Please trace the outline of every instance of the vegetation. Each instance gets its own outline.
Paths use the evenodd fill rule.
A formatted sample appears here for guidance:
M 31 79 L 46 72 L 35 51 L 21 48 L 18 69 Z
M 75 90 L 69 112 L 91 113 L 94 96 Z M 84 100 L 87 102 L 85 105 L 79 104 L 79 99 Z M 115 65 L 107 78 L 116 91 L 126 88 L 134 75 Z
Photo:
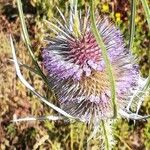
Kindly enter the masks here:
M 91 135 L 92 127 L 79 122 L 71 123 L 64 121 L 32 121 L 17 123 L 12 122 L 13 117 L 40 116 L 56 113 L 44 104 L 39 101 L 37 97 L 30 92 L 18 79 L 15 72 L 13 62 L 10 60 L 12 57 L 9 39 L 10 32 L 14 37 L 16 41 L 17 51 L 19 60 L 23 63 L 32 66 L 32 60 L 24 44 L 21 31 L 17 5 L 15 0 L 1 0 L 0 11 L 0 83 L 0 149 L 4 150 L 7 149 L 50 149 L 54 150 L 69 149 L 86 149 L 99 150 L 102 143 L 97 137 L 92 139 L 87 144 L 87 138 Z M 41 59 L 40 55 L 41 49 L 44 45 L 43 40 L 46 31 L 43 23 L 43 19 L 53 19 L 53 16 L 59 18 L 56 6 L 61 10 L 66 17 L 68 16 L 69 4 L 68 0 L 61 1 L 57 0 L 22 0 L 23 4 L 23 8 L 25 15 L 29 34 L 35 55 L 41 67 Z M 134 122 L 130 120 L 118 119 L 115 123 L 113 130 L 115 141 L 114 150 L 126 149 L 133 150 L 150 149 L 150 120 L 138 121 Z M 150 62 L 150 41 L 149 43 L 150 33 L 142 5 L 141 1 L 137 1 L 136 5 L 135 28 L 135 33 L 134 42 L 132 48 L 132 52 L 135 56 L 140 66 L 141 74 L 144 78 L 148 76 Z M 129 30 L 131 10 L 130 12 L 131 1 L 114 1 L 108 0 L 100 2 L 96 0 L 97 7 L 100 14 L 104 14 L 109 16 L 123 33 L 127 45 L 129 44 L 130 28 Z M 27 69 L 22 67 L 22 72 L 27 80 L 34 86 L 36 90 L 46 97 L 51 98 L 52 94 L 39 76 L 31 74 Z M 147 95 L 140 110 L 140 114 L 150 114 L 150 95 Z M 83 0 L 79 0 L 78 8 L 84 11 L 89 2 Z M 57 100 L 53 100 L 53 104 L 57 104 Z

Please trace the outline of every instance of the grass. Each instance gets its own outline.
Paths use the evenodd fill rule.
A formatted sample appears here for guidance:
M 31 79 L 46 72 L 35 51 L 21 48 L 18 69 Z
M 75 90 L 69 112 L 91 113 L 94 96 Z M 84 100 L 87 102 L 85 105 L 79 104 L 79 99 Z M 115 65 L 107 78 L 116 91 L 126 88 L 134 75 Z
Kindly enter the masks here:
M 10 51 L 10 45 L 8 41 L 8 34 L 12 32 L 17 40 L 18 57 L 26 64 L 32 65 L 29 55 L 20 37 L 19 23 L 17 14 L 12 14 L 17 17 L 13 20 L 10 20 L 12 13 L 7 13 L 2 9 L 0 13 L 2 16 L 0 20 L 2 27 L 0 27 L 0 80 L 0 129 L 0 149 L 4 150 L 7 149 L 50 149 L 54 150 L 73 149 L 85 149 L 88 147 L 89 149 L 98 150 L 101 144 L 98 138 L 93 139 L 87 144 L 87 140 L 90 134 L 91 127 L 87 126 L 82 123 L 77 123 L 71 124 L 64 121 L 47 121 L 39 122 L 41 121 L 24 122 L 16 124 L 11 122 L 14 114 L 16 114 L 21 117 L 32 116 L 41 116 L 55 113 L 45 105 L 40 103 L 38 99 L 29 91 L 25 88 L 15 75 L 14 66 L 9 60 L 12 57 Z M 134 123 L 123 119 L 119 119 L 113 129 L 115 134 L 116 144 L 113 150 L 126 149 L 150 149 L 149 140 L 150 142 L 150 124 L 149 120 L 142 122 L 142 121 Z M 42 5 L 40 0 L 36 3 L 32 2 L 31 7 L 38 9 L 36 13 L 27 13 L 28 28 L 31 38 L 31 42 L 34 46 L 34 53 L 38 56 L 40 55 L 40 47 L 42 46 L 41 39 L 44 35 L 42 20 L 42 17 L 50 18 L 54 15 L 57 15 L 55 9 L 51 6 L 46 8 L 50 10 L 45 11 L 45 6 L 43 5 L 48 5 L 46 0 L 44 1 Z M 142 9 L 141 4 L 137 4 L 138 16 L 140 21 L 136 23 L 135 20 L 135 37 L 133 47 L 134 54 L 139 58 L 139 62 L 143 75 L 147 76 L 149 62 L 148 57 L 148 40 L 149 38 L 148 27 L 142 13 Z M 109 4 L 109 11 L 104 9 L 103 8 L 104 13 L 109 15 L 121 29 L 126 39 L 128 39 L 129 34 L 127 27 L 129 23 L 128 19 L 125 17 L 129 15 L 124 9 L 123 5 L 120 12 L 118 8 L 111 13 L 111 4 Z M 22 67 L 22 72 L 28 81 L 39 91 L 44 95 L 48 96 L 46 91 L 48 90 L 39 76 L 30 74 L 28 70 Z M 150 97 L 147 96 L 140 112 L 142 114 L 150 114 Z M 58 5 L 64 13 L 67 15 L 64 8 L 68 8 L 68 2 L 60 3 L 56 0 L 53 2 Z M 84 8 L 85 1 L 80 1 L 80 8 Z M 105 4 L 97 3 L 100 10 Z M 121 14 L 121 18 L 115 16 L 116 12 Z M 129 5 L 127 5 L 125 9 L 129 9 Z M 37 57 L 39 62 L 41 58 Z M 12 5 L 8 6 L 12 8 Z M 17 9 L 15 5 L 14 9 Z M 113 12 L 114 16 L 111 16 Z M 56 104 L 56 101 L 52 102 Z

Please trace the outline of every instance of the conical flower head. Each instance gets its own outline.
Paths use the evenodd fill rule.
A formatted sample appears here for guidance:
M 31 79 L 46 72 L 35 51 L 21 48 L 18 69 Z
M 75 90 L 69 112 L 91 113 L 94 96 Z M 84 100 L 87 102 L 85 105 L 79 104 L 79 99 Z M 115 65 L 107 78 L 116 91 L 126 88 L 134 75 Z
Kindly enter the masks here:
M 68 26 L 66 21 L 62 15 L 62 17 L 64 20 L 64 24 L 60 23 L 56 18 L 57 26 L 50 22 L 49 24 L 51 28 L 55 33 L 57 37 L 48 40 L 48 45 L 44 48 L 42 52 L 43 62 L 44 66 L 48 73 L 53 84 L 53 88 L 57 95 L 60 103 L 61 108 L 71 115 L 80 119 L 88 122 L 92 119 L 96 119 L 98 120 L 107 118 L 111 117 L 113 113 L 111 103 L 111 99 L 110 84 L 109 77 L 106 70 L 107 70 L 101 51 L 92 32 L 90 21 L 88 16 L 83 18 L 76 17 L 73 13 Z M 137 67 L 134 63 L 132 56 L 126 48 L 121 34 L 119 30 L 105 17 L 101 19 L 97 17 L 97 27 L 101 35 L 106 46 L 108 55 L 110 59 L 112 66 L 116 83 L 116 87 L 117 103 L 119 109 L 123 109 L 127 104 L 131 95 L 133 90 L 137 87 L 139 76 Z

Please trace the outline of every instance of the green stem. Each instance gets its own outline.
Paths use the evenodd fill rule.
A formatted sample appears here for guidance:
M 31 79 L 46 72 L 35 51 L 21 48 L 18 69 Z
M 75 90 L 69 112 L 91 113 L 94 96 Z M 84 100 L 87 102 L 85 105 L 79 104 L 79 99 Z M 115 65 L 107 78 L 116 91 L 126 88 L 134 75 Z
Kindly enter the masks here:
M 105 126 L 105 124 L 104 120 L 101 121 L 103 133 L 105 141 L 105 150 L 110 150 L 110 147 L 107 133 Z
M 30 54 L 32 58 L 33 63 L 36 69 L 39 73 L 42 78 L 46 83 L 47 84 L 50 91 L 52 91 L 51 86 L 50 88 L 50 83 L 47 78 L 43 73 L 38 64 L 31 48 L 31 44 L 27 30 L 27 27 L 26 26 L 24 17 L 23 12 L 21 0 L 17 0 L 17 4 L 19 12 L 20 22 L 21 20 L 21 25 L 23 33 L 23 38 L 24 36 L 25 43 Z
M 71 150 L 73 150 L 73 124 L 71 124 L 70 127 L 70 138 L 71 146 Z
M 99 32 L 96 26 L 96 21 L 94 11 L 94 0 L 90 0 L 90 15 L 92 26 L 93 33 L 95 37 L 100 49 L 102 50 L 102 54 L 106 65 L 107 72 L 109 76 L 110 85 L 111 89 L 111 98 L 113 110 L 113 114 L 112 118 L 116 118 L 117 114 L 116 96 L 115 81 L 113 74 L 113 72 L 110 61 L 107 54 L 107 50 L 102 38 L 102 37 Z
M 29 37 L 28 32 L 26 26 L 23 12 L 21 0 L 17 0 L 17 6 L 19 11 L 19 15 L 20 19 L 23 32 L 23 33 L 25 36 L 25 40 L 28 45 L 31 45 L 31 43 L 28 37 Z
M 143 6 L 146 16 L 146 18 L 148 23 L 149 31 L 150 29 L 150 10 L 147 0 L 141 0 L 141 2 Z M 148 80 L 145 86 L 145 88 L 146 88 L 150 87 L 150 69 L 149 71 L 149 75 Z M 150 51 L 148 55 L 149 57 L 150 59 Z M 150 60 L 149 59 L 149 61 L 150 61 Z
M 84 138 L 85 137 L 86 125 L 87 124 L 83 124 L 81 135 L 79 146 L 79 150 L 82 150 Z
M 143 6 L 146 16 L 149 28 L 150 30 L 150 8 L 149 8 L 147 0 L 141 0 L 141 2 Z
M 132 0 L 131 5 L 131 12 L 130 25 L 130 33 L 129 46 L 129 50 L 131 50 L 133 46 L 135 31 L 135 22 L 136 8 L 136 0 Z

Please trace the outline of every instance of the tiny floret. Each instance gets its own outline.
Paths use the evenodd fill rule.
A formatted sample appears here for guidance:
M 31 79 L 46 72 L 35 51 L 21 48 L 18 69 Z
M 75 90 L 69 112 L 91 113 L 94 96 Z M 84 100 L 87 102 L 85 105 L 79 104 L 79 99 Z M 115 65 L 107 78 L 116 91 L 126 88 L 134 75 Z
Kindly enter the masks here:
M 78 17 L 78 25 L 75 29 L 77 19 L 73 13 L 69 21 L 63 20 L 64 23 L 62 23 L 56 19 L 56 24 L 52 23 L 48 24 L 55 34 L 54 37 L 47 40 L 47 45 L 42 51 L 43 64 L 48 73 L 50 80 L 52 80 L 53 88 L 59 101 L 61 108 L 68 113 L 73 116 L 84 121 L 89 122 L 93 119 L 99 120 L 109 118 L 113 115 L 113 110 L 111 104 L 111 93 L 109 77 L 107 73 L 107 69 L 103 58 L 101 49 L 98 45 L 94 36 L 92 32 L 91 26 L 88 15 L 82 18 L 82 16 Z M 138 84 L 139 74 L 137 65 L 135 65 L 134 60 L 130 52 L 125 46 L 121 32 L 111 23 L 107 17 L 102 17 L 104 18 L 97 17 L 96 25 L 101 35 L 107 50 L 108 55 L 111 63 L 115 79 L 116 85 L 116 93 L 118 109 L 124 109 L 127 105 L 131 96 L 136 88 Z

